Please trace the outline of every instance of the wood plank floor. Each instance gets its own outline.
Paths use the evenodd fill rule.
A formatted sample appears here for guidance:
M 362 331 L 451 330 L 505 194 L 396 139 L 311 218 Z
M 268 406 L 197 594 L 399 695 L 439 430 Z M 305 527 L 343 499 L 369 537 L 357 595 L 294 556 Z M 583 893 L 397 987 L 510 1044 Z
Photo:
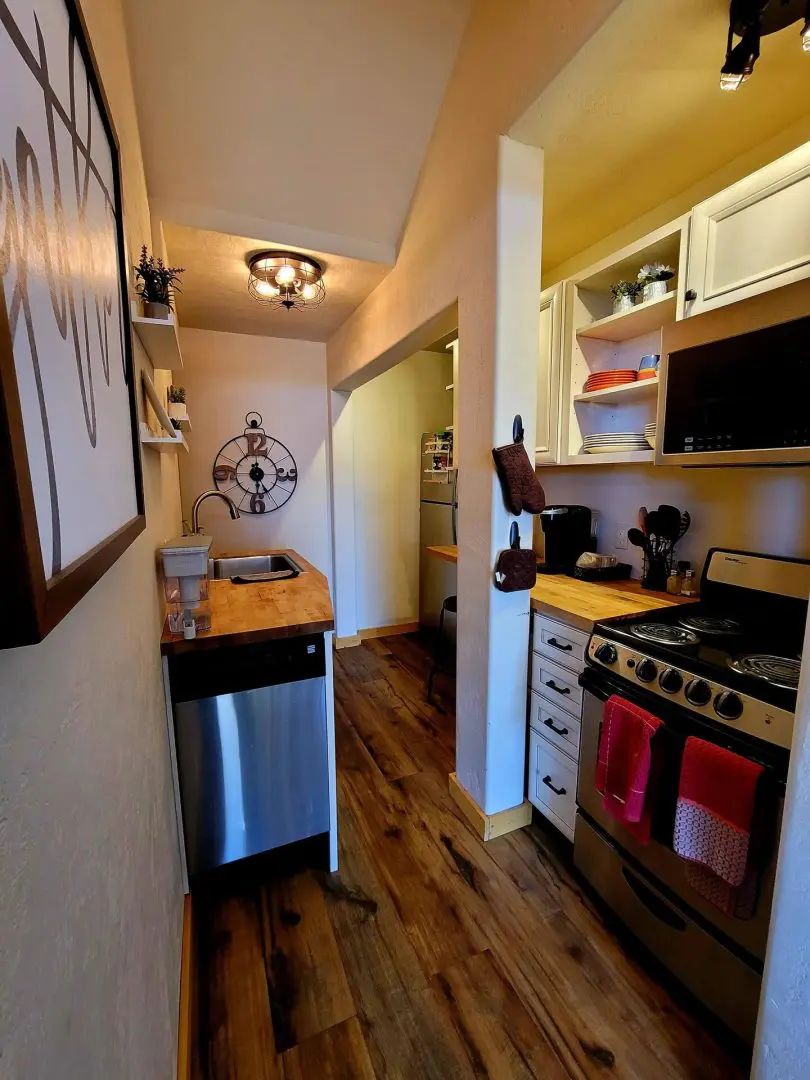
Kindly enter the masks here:
M 428 661 L 416 635 L 376 640 L 335 654 L 341 872 L 332 875 L 306 871 L 206 903 L 197 918 L 200 984 L 198 1076 L 204 1080 L 494 1080 L 590 1078 L 732 1080 L 745 1074 L 639 965 L 623 951 L 571 874 L 564 844 L 538 825 L 482 845 L 448 795 L 448 775 L 454 766 L 454 718 L 428 704 L 424 692 Z

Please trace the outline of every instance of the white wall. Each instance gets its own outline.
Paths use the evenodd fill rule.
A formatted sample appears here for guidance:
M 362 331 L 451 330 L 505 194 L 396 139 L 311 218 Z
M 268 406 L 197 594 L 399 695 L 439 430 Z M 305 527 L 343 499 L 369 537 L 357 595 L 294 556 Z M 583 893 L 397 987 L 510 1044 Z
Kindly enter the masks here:
M 677 557 L 690 560 L 699 573 L 709 547 L 722 546 L 790 556 L 810 557 L 810 470 L 803 468 L 768 469 L 762 468 L 687 469 L 633 465 L 537 469 L 549 503 L 580 503 L 598 511 L 598 551 L 615 555 L 634 566 L 634 577 L 640 574 L 642 551 L 631 546 L 624 550 L 615 547 L 616 530 L 636 527 L 639 506 L 655 509 L 660 503 L 670 503 L 692 514 L 692 528 L 676 547 Z M 542 534 L 537 526 L 536 539 Z
M 452 394 L 445 389 L 452 380 L 452 359 L 449 353 L 419 352 L 352 393 L 354 441 L 355 543 L 357 623 L 360 630 L 419 621 L 419 508 L 421 469 L 420 436 L 423 432 L 439 430 L 452 422 Z
M 192 503 L 198 494 L 213 487 L 212 472 L 214 459 L 226 441 L 245 432 L 245 414 L 254 409 L 262 415 L 264 430 L 285 444 L 297 462 L 299 478 L 293 497 L 279 510 L 262 515 L 244 514 L 233 522 L 223 502 L 208 499 L 200 510 L 200 525 L 214 538 L 213 551 L 243 551 L 291 547 L 331 578 L 331 544 L 329 523 L 326 443 L 328 427 L 325 345 L 317 343 L 190 329 L 181 330 L 184 370 L 176 377 L 187 389 L 187 407 L 193 428 L 187 437 L 190 453 L 180 458 L 183 516 L 190 520 Z
M 147 529 L 41 645 L 0 652 L 0 979 L 0 1073 L 5 1079 L 56 1077 L 89 1079 L 168 1077 L 175 1074 L 182 911 L 182 890 L 158 645 L 163 616 L 154 567 L 154 549 L 178 529 L 180 517 L 177 465 L 174 457 L 143 452 Z M 152 238 L 120 0 L 83 0 L 83 9 L 121 145 L 126 237 L 130 254 Z M 136 341 L 135 364 L 153 374 L 148 359 Z

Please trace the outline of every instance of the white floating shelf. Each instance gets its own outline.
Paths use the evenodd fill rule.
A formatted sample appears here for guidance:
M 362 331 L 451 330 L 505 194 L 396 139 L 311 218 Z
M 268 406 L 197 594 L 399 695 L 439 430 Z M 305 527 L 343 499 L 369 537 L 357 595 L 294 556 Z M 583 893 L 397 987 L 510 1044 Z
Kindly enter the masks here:
M 454 383 L 450 383 L 452 384 L 446 385 L 445 389 L 446 391 L 450 391 L 454 390 Z
M 174 418 L 174 423 L 176 423 L 182 431 L 192 431 L 192 426 L 190 418 L 187 416 L 183 418 Z
M 162 452 L 175 452 L 181 447 L 188 453 L 188 448 L 181 430 L 175 429 L 169 416 L 153 383 L 146 373 L 142 372 L 142 384 L 147 400 L 152 407 L 159 422 L 165 433 L 164 435 L 155 435 L 144 420 L 140 424 L 140 440 L 143 445 Z
M 140 440 L 142 445 L 156 451 L 164 453 L 172 453 L 177 452 L 181 449 L 188 453 L 188 447 L 181 431 L 176 431 L 175 436 L 156 436 L 144 421 L 140 423 Z
M 155 369 L 177 371 L 183 368 L 176 317 L 172 315 L 166 320 L 148 318 L 133 313 L 132 318 L 133 327 L 150 359 Z
M 654 459 L 654 450 L 615 453 L 569 455 L 564 465 L 600 465 L 653 463 Z
M 660 380 L 656 377 L 590 392 L 574 395 L 573 401 L 578 402 L 611 405 L 630 403 L 656 396 Z
M 676 309 L 676 293 L 673 289 L 663 297 L 639 304 L 628 311 L 611 315 L 579 328 L 576 332 L 577 338 L 590 338 L 615 342 L 626 341 L 643 335 L 675 321 Z

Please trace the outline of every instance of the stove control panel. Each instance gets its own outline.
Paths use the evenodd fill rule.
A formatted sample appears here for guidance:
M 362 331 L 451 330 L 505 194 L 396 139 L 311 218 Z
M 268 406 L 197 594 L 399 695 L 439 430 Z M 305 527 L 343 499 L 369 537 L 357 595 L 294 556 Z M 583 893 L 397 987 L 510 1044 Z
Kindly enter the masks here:
M 678 704 L 690 711 L 779 746 L 790 748 L 792 738 L 794 714 L 752 697 L 738 693 L 724 685 L 697 677 L 686 671 L 667 666 L 637 650 L 605 639 L 594 633 L 589 642 L 588 657 L 595 666 L 604 668 L 646 691 Z

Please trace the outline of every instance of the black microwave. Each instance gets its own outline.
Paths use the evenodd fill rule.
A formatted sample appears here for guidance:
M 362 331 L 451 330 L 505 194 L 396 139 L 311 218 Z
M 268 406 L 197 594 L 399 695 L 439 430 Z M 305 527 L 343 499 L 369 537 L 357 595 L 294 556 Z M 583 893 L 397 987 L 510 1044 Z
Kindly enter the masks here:
M 688 466 L 810 464 L 810 316 L 732 336 L 675 349 L 664 355 L 661 365 L 656 464 Z

